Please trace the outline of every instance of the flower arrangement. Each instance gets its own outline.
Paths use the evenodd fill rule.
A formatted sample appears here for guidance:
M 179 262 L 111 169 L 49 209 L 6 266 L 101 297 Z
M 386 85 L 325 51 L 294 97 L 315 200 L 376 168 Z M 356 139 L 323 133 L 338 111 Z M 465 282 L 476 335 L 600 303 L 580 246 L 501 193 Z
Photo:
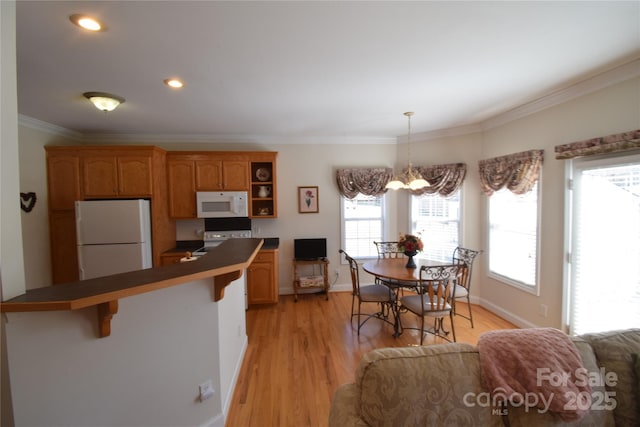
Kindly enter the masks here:
M 398 243 L 398 247 L 401 251 L 410 253 L 413 252 L 417 252 L 422 251 L 423 247 L 423 243 L 421 239 L 418 235 L 405 234 L 401 234 Z

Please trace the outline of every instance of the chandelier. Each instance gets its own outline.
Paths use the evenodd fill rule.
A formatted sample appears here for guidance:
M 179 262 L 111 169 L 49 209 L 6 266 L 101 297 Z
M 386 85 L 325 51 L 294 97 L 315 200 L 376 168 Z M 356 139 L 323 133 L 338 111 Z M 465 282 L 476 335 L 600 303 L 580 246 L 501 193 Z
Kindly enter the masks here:
M 405 172 L 399 175 L 395 175 L 391 181 L 387 184 L 385 188 L 394 190 L 403 189 L 408 189 L 415 190 L 430 186 L 430 184 L 422 177 L 420 173 L 412 168 L 411 157 L 411 118 L 414 113 L 412 112 L 405 112 L 404 114 L 408 119 L 408 139 L 407 143 L 408 155 L 408 166 Z

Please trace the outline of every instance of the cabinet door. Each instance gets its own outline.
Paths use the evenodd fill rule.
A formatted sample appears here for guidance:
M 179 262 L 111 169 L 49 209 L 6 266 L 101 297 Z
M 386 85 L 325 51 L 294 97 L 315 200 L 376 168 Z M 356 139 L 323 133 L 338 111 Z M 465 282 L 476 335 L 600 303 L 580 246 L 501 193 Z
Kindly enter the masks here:
M 277 258 L 278 250 L 261 250 L 256 256 L 253 262 L 247 269 L 247 298 L 249 304 L 269 304 L 278 302 L 278 289 Z
M 51 212 L 49 218 L 51 250 L 52 274 L 52 284 L 58 284 L 65 283 L 79 280 L 76 239 L 75 211 L 72 210 L 68 211 L 61 211 Z
M 127 156 L 125 157 L 119 157 L 117 162 L 118 170 L 118 194 L 121 196 L 152 196 L 152 160 L 150 156 Z
M 194 172 L 194 162 L 190 160 L 172 160 L 167 161 L 168 194 L 169 212 L 169 216 L 173 218 L 196 218 L 196 202 Z
M 274 291 L 274 287 L 272 283 L 273 271 L 273 264 L 269 263 L 257 263 L 255 262 L 251 264 L 247 270 L 247 295 L 249 304 L 260 304 L 273 303 L 277 302 L 277 296 Z
M 80 178 L 80 165 L 79 158 L 75 155 L 68 156 L 52 156 L 47 158 L 48 184 L 49 205 L 51 210 L 70 210 L 74 209 L 74 202 L 81 199 Z
M 234 161 L 228 160 L 223 162 L 222 177 L 224 189 L 226 190 L 245 191 L 249 190 L 249 162 L 245 161 Z
M 162 266 L 174 264 L 178 264 L 183 257 L 185 257 L 185 253 L 180 255 L 161 255 L 160 260 L 160 262 Z
M 222 162 L 218 160 L 197 160 L 195 163 L 195 173 L 196 191 L 214 191 L 223 189 L 222 176 Z
M 101 156 L 99 157 L 87 157 L 83 159 L 83 171 L 84 197 L 114 197 L 118 195 L 117 172 L 117 160 L 115 156 Z

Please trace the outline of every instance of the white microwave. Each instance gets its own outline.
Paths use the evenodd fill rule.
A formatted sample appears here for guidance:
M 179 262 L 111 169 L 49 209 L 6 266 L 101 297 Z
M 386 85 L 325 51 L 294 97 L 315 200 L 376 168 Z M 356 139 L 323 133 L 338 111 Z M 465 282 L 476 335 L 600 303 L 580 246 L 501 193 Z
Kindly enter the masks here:
M 210 191 L 206 192 L 196 192 L 197 214 L 197 218 L 244 217 L 248 217 L 248 193 L 240 191 L 227 191 L 217 192 Z

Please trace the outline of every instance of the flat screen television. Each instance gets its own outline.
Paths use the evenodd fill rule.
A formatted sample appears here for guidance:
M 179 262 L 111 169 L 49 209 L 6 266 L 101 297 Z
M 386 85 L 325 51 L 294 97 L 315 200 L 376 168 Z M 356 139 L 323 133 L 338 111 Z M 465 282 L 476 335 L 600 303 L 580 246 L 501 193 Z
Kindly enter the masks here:
M 294 239 L 294 258 L 298 260 L 314 260 L 326 258 L 327 254 L 326 238 L 310 238 L 306 239 Z

